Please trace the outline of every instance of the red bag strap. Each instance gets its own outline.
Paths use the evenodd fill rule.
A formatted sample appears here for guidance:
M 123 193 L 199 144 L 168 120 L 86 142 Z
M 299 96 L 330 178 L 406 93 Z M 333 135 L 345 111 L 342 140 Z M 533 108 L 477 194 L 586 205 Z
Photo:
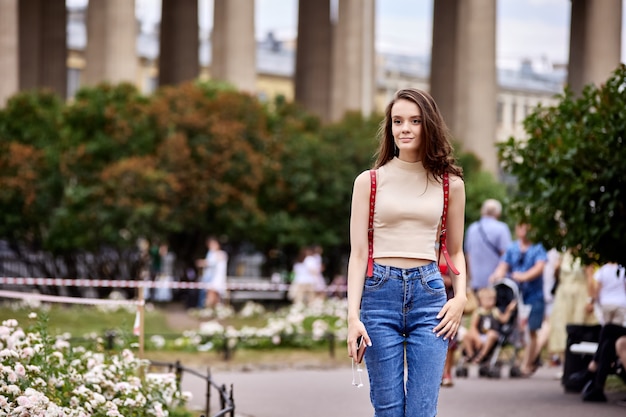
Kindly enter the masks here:
M 369 213 L 368 232 L 368 258 L 367 271 L 366 276 L 370 277 L 373 276 L 373 241 L 374 225 L 373 227 L 374 219 L 374 212 L 376 196 L 377 180 L 376 174 L 376 170 L 370 170 L 370 180 L 371 185 L 370 194 Z
M 449 194 L 449 176 L 446 171 L 443 175 L 443 195 L 444 199 L 443 210 L 441 225 L 441 230 L 439 242 L 439 249 L 443 254 L 448 267 L 455 275 L 459 275 L 459 271 L 453 264 L 447 249 L 447 229 L 446 227 L 448 206 Z

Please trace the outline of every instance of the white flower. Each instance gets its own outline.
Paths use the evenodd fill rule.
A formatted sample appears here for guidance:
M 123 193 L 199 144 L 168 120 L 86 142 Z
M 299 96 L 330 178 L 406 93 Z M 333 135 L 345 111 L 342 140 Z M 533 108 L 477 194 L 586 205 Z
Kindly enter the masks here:
M 17 402 L 19 406 L 26 407 L 27 407 L 31 406 L 31 402 L 32 403 L 30 398 L 24 395 L 17 397 L 16 402 Z
M 60 338 L 58 339 L 57 339 L 54 345 L 54 348 L 58 350 L 60 350 L 69 349 L 70 345 L 70 343 L 66 340 Z
M 164 337 L 159 335 L 153 335 L 152 337 L 151 335 L 150 341 L 154 344 L 157 349 L 162 349 L 165 345 L 166 342 Z
M 213 343 L 209 341 L 209 342 L 197 346 L 197 350 L 201 352 L 206 352 L 211 350 L 212 348 L 213 350 L 214 345 Z
M 192 400 L 193 399 L 193 395 L 191 392 L 187 391 L 183 391 L 181 394 L 181 396 L 184 402 L 188 402 Z
M 7 381 L 11 383 L 16 383 L 18 379 L 18 377 L 17 373 L 12 370 L 11 369 L 8 373 L 7 371 Z
M 224 332 L 224 328 L 219 322 L 215 321 L 209 321 L 201 324 L 199 331 L 200 334 L 208 336 L 212 336 L 217 334 L 221 334 Z
M 96 408 L 99 406 L 97 405 L 103 404 L 106 402 L 106 398 L 102 395 L 98 393 L 93 393 L 93 398 L 90 402 L 91 405 Z
M 1 350 L 0 353 L 0 358 L 10 358 L 8 357 L 18 358 L 19 356 L 17 352 L 12 349 L 7 349 L 9 348 Z
M 37 314 L 36 312 L 32 312 L 28 314 L 28 318 L 31 319 L 35 319 L 37 318 Z
M 154 407 L 154 409 L 156 417 L 164 417 L 165 415 L 161 404 L 160 403 L 156 403 Z
M 313 322 L 312 329 L 313 334 L 312 336 L 314 340 L 321 340 L 324 336 L 328 330 L 328 323 L 323 320 L 319 319 Z
M 23 349 L 22 350 L 22 357 L 28 359 L 33 357 L 35 353 L 34 349 L 31 347 L 28 346 Z
M 5 389 L 6 392 L 13 395 L 13 396 L 17 396 L 21 391 L 19 387 L 13 384 L 6 386 Z
M 16 363 L 14 368 L 16 373 L 19 377 L 23 377 L 26 375 L 26 371 L 24 367 L 20 362 Z

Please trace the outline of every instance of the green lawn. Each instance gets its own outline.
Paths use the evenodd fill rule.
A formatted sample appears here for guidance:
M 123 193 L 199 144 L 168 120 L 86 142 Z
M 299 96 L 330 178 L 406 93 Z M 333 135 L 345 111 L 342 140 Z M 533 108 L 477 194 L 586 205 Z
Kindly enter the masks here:
M 55 304 L 42 310 L 38 310 L 30 308 L 15 308 L 9 303 L 2 303 L 0 307 L 0 321 L 11 319 L 16 319 L 22 328 L 27 328 L 34 321 L 27 316 L 33 311 L 40 315 L 48 315 L 48 331 L 54 335 L 69 333 L 75 338 L 94 333 L 102 336 L 107 331 L 113 330 L 120 334 L 132 332 L 135 316 L 135 311 L 120 309 L 113 311 L 102 310 L 93 306 L 82 306 L 78 305 L 70 306 Z M 171 333 L 175 331 L 167 325 L 166 314 L 163 310 L 154 309 L 145 313 L 145 326 L 152 333 Z

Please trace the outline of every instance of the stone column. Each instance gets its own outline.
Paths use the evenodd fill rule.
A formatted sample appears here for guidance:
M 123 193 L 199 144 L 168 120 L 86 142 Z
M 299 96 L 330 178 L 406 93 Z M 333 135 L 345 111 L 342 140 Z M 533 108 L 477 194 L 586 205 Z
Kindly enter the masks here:
M 49 88 L 62 97 L 66 97 L 67 91 L 67 44 L 66 37 L 67 15 L 65 0 L 20 0 L 19 5 L 19 84 L 21 90 L 44 88 Z
M 581 93 L 585 85 L 592 83 L 598 85 L 604 82 L 620 64 L 621 46 L 622 0 L 605 0 L 601 1 L 585 0 L 572 0 L 568 76 L 568 84 L 575 93 Z
M 455 120 L 452 131 L 455 137 L 462 145 L 464 150 L 474 153 L 479 156 L 483 164 L 483 168 L 497 175 L 499 169 L 495 145 L 497 102 L 496 45 L 496 0 L 463 0 L 458 3 L 459 8 L 457 45 L 458 49 L 456 72 L 456 101 Z
M 102 82 L 118 83 L 123 82 L 137 83 L 138 69 L 138 57 L 136 51 L 136 47 L 138 27 L 135 17 L 135 0 L 89 0 L 87 12 L 87 44 L 85 54 L 86 66 L 82 85 L 95 85 Z
M 19 52 L 18 48 L 19 44 L 18 37 L 18 0 L 0 0 L 0 73 L 2 76 L 0 79 L 0 108 L 4 107 L 8 98 L 15 94 L 19 91 Z
M 300 0 L 298 12 L 298 29 L 295 74 L 295 100 L 306 109 L 317 115 L 324 121 L 328 121 L 330 117 L 331 75 L 332 51 L 332 27 L 330 17 L 330 0 Z
M 430 76 L 430 92 L 437 103 L 449 128 L 454 131 L 457 124 L 456 119 L 456 74 L 458 50 L 457 34 L 458 30 L 458 0 L 435 0 L 433 6 L 433 29 Z
M 256 55 L 255 22 L 254 18 L 255 10 L 254 0 L 214 0 L 214 20 L 211 38 L 212 51 L 211 66 L 211 78 L 226 81 L 243 91 L 252 92 L 256 91 Z
M 367 117 L 373 111 L 375 94 L 375 47 L 374 43 L 375 33 L 375 0 L 339 0 L 339 6 L 338 19 L 334 33 L 332 93 L 331 98 L 331 120 L 340 120 L 347 111 L 359 111 Z
M 200 74 L 199 52 L 198 0 L 162 0 L 162 7 L 160 33 L 159 80 L 159 85 L 174 85 L 182 82 L 196 79 Z

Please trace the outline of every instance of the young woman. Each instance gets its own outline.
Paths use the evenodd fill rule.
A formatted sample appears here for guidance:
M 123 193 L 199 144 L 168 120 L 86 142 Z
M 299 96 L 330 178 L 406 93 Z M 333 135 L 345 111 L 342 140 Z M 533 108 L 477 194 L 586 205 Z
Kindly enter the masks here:
M 356 358 L 357 339 L 362 336 L 368 346 L 364 356 L 370 380 L 370 396 L 376 417 L 432 417 L 436 415 L 439 391 L 449 340 L 454 337 L 460 325 L 466 299 L 466 283 L 465 260 L 462 248 L 464 226 L 465 192 L 461 169 L 455 166 L 446 126 L 433 98 L 425 92 L 415 89 L 404 89 L 397 92 L 387 107 L 379 132 L 380 143 L 375 164 L 376 191 L 373 211 L 372 274 L 366 277 L 369 249 L 368 238 L 371 182 L 370 171 L 363 172 L 355 179 L 350 224 L 351 250 L 348 269 L 348 355 Z M 447 248 L 452 265 L 459 271 L 453 277 L 454 297 L 447 300 L 445 286 L 438 266 L 440 229 L 444 205 L 444 172 L 449 176 L 449 193 L 447 197 Z M 405 385 L 405 361 L 407 374 Z
M 228 255 L 221 247 L 219 240 L 214 237 L 208 237 L 206 243 L 208 250 L 204 259 L 200 259 L 196 261 L 196 266 L 203 268 L 201 282 L 209 284 L 208 288 L 200 291 L 198 303 L 198 308 L 213 308 L 219 303 L 226 292 L 227 286 L 227 271 Z

